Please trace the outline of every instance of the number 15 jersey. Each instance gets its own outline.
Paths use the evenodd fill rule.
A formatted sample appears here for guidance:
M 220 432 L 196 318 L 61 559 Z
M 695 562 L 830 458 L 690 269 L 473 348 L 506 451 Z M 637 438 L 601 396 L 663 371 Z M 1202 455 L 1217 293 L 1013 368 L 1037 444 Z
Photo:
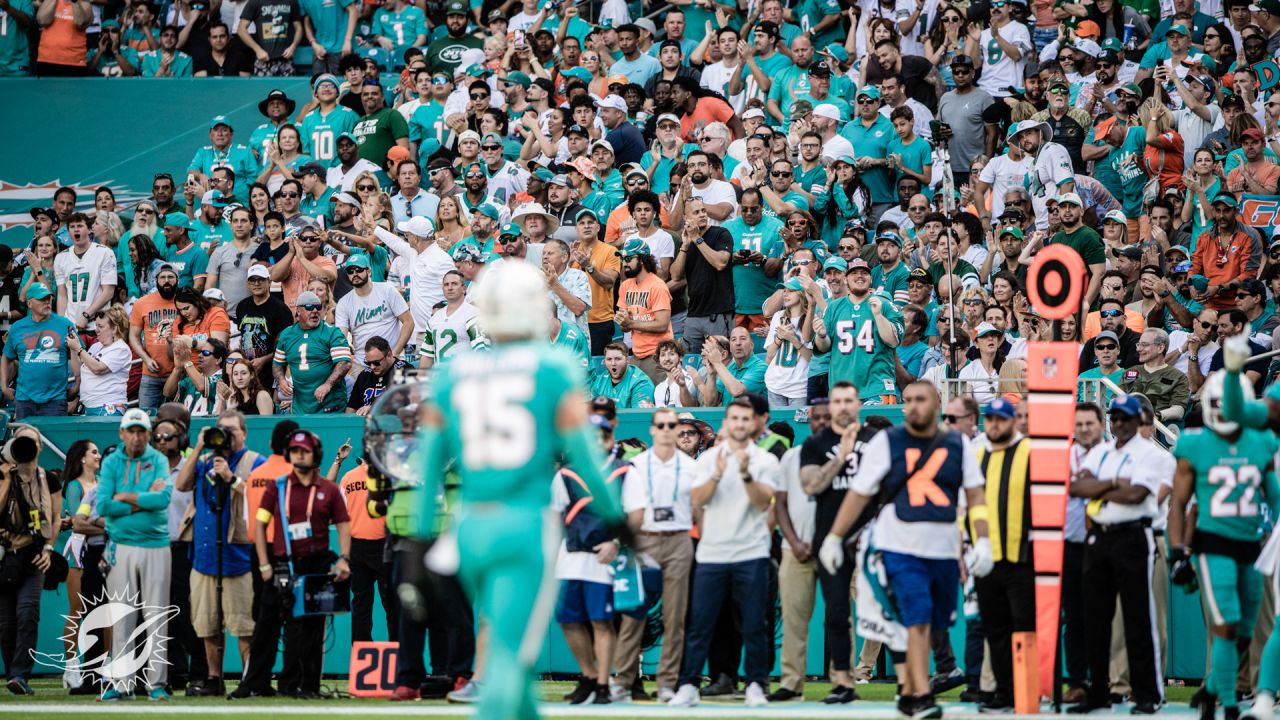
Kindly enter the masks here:
M 853 382 L 857 387 L 860 398 L 865 402 L 887 395 L 897 395 L 894 349 L 882 341 L 876 328 L 876 323 L 868 302 L 854 303 L 848 295 L 830 302 L 823 317 L 831 343 L 829 381 L 831 385 L 842 380 Z M 903 331 L 901 315 L 890 302 L 881 298 L 883 315 L 893 324 L 900 338 Z
M 1195 496 L 1198 507 L 1196 528 L 1222 537 L 1245 542 L 1257 542 L 1263 538 L 1265 517 L 1263 511 L 1265 490 L 1275 487 L 1274 480 L 1267 481 L 1277 447 L 1277 437 L 1269 431 L 1245 428 L 1234 444 L 1208 429 L 1187 430 L 1180 436 L 1174 449 L 1174 456 L 1191 464 L 1195 471 Z

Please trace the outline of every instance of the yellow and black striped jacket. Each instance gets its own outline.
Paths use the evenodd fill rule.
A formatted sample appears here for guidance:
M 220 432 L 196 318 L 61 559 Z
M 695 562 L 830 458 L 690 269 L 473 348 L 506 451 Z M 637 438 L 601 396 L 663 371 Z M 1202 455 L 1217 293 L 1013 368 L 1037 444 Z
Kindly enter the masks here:
M 978 462 L 985 479 L 988 532 L 995 560 L 1014 563 L 1030 562 L 1032 558 L 1029 532 L 1031 522 L 1029 469 L 1030 439 L 1024 437 L 1003 450 L 991 450 L 983 446 L 976 449 Z

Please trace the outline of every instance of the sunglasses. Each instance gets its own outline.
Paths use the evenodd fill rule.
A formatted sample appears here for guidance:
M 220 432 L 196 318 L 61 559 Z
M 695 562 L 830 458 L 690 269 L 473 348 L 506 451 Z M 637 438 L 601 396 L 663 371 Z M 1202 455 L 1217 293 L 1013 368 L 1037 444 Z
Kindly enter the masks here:
M 685 430 L 678 433 L 678 437 L 684 438 L 689 437 L 696 437 L 700 434 L 695 430 Z
M 210 357 L 215 353 L 211 350 L 200 350 L 199 353 L 202 357 Z
M 773 177 L 787 177 L 793 174 L 789 171 L 771 171 L 770 175 Z
M 321 310 L 322 306 L 318 304 L 309 304 L 298 306 L 305 311 L 312 312 L 316 312 Z
M 1212 323 L 1201 321 L 1197 321 L 1201 328 L 1207 330 L 1211 329 L 1216 326 Z
M 856 103 L 860 105 L 865 104 L 871 104 L 879 102 L 872 98 L 860 97 L 856 99 Z
M 1112 351 L 1118 349 L 1118 345 L 1112 344 L 1105 345 L 1096 345 L 1095 348 L 1096 351 Z
M 301 242 L 311 243 L 320 241 L 318 237 L 313 235 L 306 235 L 298 237 Z
M 468 179 L 484 179 L 485 175 L 481 173 L 468 173 L 465 177 Z
M 153 441 L 160 442 L 164 442 L 176 439 L 178 437 L 176 434 L 162 433 L 158 433 L 152 436 Z
M 155 211 L 148 209 L 144 208 L 140 208 L 135 212 L 138 214 L 155 214 Z
M 793 265 L 801 267 L 807 266 L 814 262 L 810 260 L 806 259 L 799 260 L 794 260 Z
M 946 17 L 943 20 L 944 23 L 953 24 L 962 22 L 963 18 L 956 16 L 952 16 Z
M 355 186 L 357 190 L 363 192 L 373 192 L 378 190 L 378 187 L 375 185 L 363 184 Z
M 354 275 L 362 272 L 366 272 L 367 270 L 366 268 L 356 267 L 345 268 L 346 275 Z
M 442 86 L 448 84 L 448 79 L 441 77 L 432 78 L 432 84 Z
M 985 302 L 980 298 L 970 298 L 962 300 L 963 304 L 968 305 L 981 305 Z
M 490 96 L 487 94 L 476 93 L 478 94 L 471 94 L 469 99 L 476 100 L 482 100 L 489 99 Z
M 1069 89 L 1064 87 L 1058 87 L 1050 88 L 1049 94 L 1064 95 L 1069 95 Z
M 849 251 L 850 252 L 856 252 L 858 247 L 851 245 L 838 245 L 838 251 L 841 252 Z
M 1005 7 L 1009 4 L 1002 0 L 997 0 L 996 2 L 992 2 L 991 5 L 994 8 L 1001 8 Z
M 973 416 L 969 413 L 961 415 L 950 414 L 946 414 L 942 415 L 944 422 L 953 424 L 956 423 L 959 419 Z
M 1100 69 L 1109 69 L 1115 67 L 1113 63 L 1103 61 L 1097 63 L 1097 67 Z
M 678 426 L 679 422 L 655 422 L 651 424 L 654 429 L 665 430 L 670 430 L 674 429 Z
M 1123 314 L 1121 310 L 1110 309 L 1112 310 L 1104 310 L 1100 311 L 1100 316 L 1106 318 L 1110 318 L 1119 317 Z
M 298 198 L 300 195 L 296 192 L 288 191 L 290 192 L 282 192 L 278 193 L 277 197 L 288 198 Z
M 926 206 L 912 206 L 908 208 L 908 212 L 926 212 L 929 208 Z
M 484 145 L 480 148 L 484 151 L 494 151 L 503 149 L 501 145 L 490 144 L 488 145 Z

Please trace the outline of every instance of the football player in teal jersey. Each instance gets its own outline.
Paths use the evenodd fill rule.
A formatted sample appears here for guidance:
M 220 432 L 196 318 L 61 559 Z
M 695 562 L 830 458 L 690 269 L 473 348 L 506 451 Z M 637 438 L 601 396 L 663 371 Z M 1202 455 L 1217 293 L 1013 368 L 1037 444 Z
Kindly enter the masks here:
M 1267 429 L 1273 433 L 1280 429 L 1280 385 L 1272 384 L 1261 401 L 1246 397 L 1244 387 L 1248 381 L 1241 382 L 1240 373 L 1253 354 L 1246 334 L 1240 334 L 1223 340 L 1223 359 L 1226 375 L 1222 398 L 1222 416 L 1228 422 L 1238 423 L 1245 428 Z M 1258 692 L 1247 716 L 1252 718 L 1267 719 L 1271 717 L 1276 693 L 1280 688 L 1280 633 L 1273 631 L 1264 648 L 1259 667 Z M 1280 568 L 1271 568 L 1272 583 L 1280 581 Z M 1273 506 L 1272 518 L 1276 517 Z
M 1173 450 L 1178 463 L 1168 516 L 1168 536 L 1172 582 L 1190 586 L 1199 571 L 1201 591 L 1211 620 L 1211 672 L 1204 685 L 1209 696 L 1200 702 L 1201 719 L 1212 720 L 1216 703 L 1221 701 L 1227 720 L 1239 717 L 1235 689 L 1239 645 L 1248 647 L 1262 594 L 1262 575 L 1254 567 L 1265 531 L 1264 501 L 1273 517 L 1280 506 L 1280 489 L 1274 473 L 1273 458 L 1278 446 L 1275 434 L 1263 430 L 1243 427 L 1222 417 L 1222 400 L 1225 382 L 1241 383 L 1244 396 L 1252 397 L 1252 388 L 1240 376 L 1217 372 L 1207 378 L 1203 396 L 1205 428 L 1184 431 Z M 1186 508 L 1193 496 L 1197 507 L 1193 539 L 1190 548 L 1183 546 Z M 1269 687 L 1263 675 L 1259 695 L 1269 693 L 1263 704 L 1271 703 L 1276 687 Z
M 554 310 L 549 325 L 549 336 L 551 344 L 570 350 L 579 361 L 582 369 L 588 371 L 590 364 L 590 354 L 589 341 L 584 333 L 572 324 L 561 322 Z
M 359 116 L 347 107 L 338 104 L 339 92 L 339 79 L 331 74 L 322 74 L 313 81 L 314 108 L 302 118 L 301 130 L 304 152 L 327 169 L 338 163 L 336 144 L 338 136 L 353 130 L 359 120 Z
M 891 301 L 873 291 L 870 267 L 865 260 L 856 257 L 849 261 L 846 275 L 848 295 L 830 302 L 823 317 L 814 323 L 814 346 L 818 353 L 831 352 L 829 381 L 832 385 L 842 380 L 854 382 L 865 404 L 896 404 L 898 395 L 895 368 L 895 349 L 903 332 L 901 315 Z
M 308 290 L 299 294 L 296 302 L 298 322 L 284 330 L 277 341 L 272 368 L 277 387 L 286 387 L 285 369 L 289 371 L 292 382 L 292 414 L 343 413 L 347 402 L 345 377 L 352 364 L 352 350 L 344 334 L 337 327 L 322 320 L 323 306 L 318 296 Z
M 456 527 L 458 573 L 491 631 L 484 687 L 476 717 L 529 720 L 538 716 L 531 667 L 538 656 L 556 598 L 557 582 L 551 569 L 560 541 L 560 520 L 548 512 L 550 484 L 544 480 L 556 471 L 559 457 L 578 470 L 595 500 L 593 508 L 609 525 L 621 527 L 624 517 L 618 502 L 605 486 L 596 439 L 588 428 L 582 374 L 576 358 L 547 342 L 552 311 L 542 273 L 523 263 L 505 263 L 492 269 L 477 294 L 481 323 L 494 342 L 494 349 L 442 367 L 430 378 L 428 400 L 420 414 L 419 455 L 424 483 L 422 514 L 436 513 L 437 485 L 451 457 L 460 459 L 461 506 Z

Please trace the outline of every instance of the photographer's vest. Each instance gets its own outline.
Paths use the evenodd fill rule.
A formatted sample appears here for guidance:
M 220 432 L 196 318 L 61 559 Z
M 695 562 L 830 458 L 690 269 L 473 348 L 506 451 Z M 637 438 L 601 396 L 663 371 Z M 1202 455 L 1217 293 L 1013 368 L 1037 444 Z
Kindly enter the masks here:
M 905 522 L 956 522 L 958 496 L 963 483 L 963 462 L 965 450 L 961 434 L 955 432 L 940 430 L 941 435 L 930 438 L 918 438 L 910 434 L 905 427 L 900 426 L 884 430 L 890 449 L 890 469 L 881 482 L 882 489 L 891 490 L 894 494 L 886 500 L 893 503 L 898 520 Z
M 564 467 L 558 474 L 568 494 L 569 503 L 562 512 L 562 517 L 565 528 L 566 549 L 570 552 L 594 552 L 595 546 L 613 539 L 614 534 L 602 519 L 590 511 L 589 506 L 594 500 L 585 481 L 570 468 Z M 616 480 L 620 489 L 621 479 L 632 466 L 628 463 L 617 465 L 606 478 L 606 485 L 611 486 Z
M 0 544 L 13 550 L 19 550 L 45 537 L 47 528 L 52 521 L 52 498 L 44 469 L 38 467 L 33 487 L 23 484 L 16 470 L 0 474 Z
M 248 510 L 245 494 L 247 487 L 237 491 L 229 488 L 227 495 L 230 505 L 227 529 L 227 542 L 234 544 L 251 544 L 253 539 L 250 529 Z M 232 471 L 236 477 L 242 479 L 246 486 L 255 463 L 261 456 L 252 450 L 244 450 L 241 457 Z M 193 497 L 193 501 L 189 504 L 183 517 L 179 537 L 180 541 L 192 541 L 196 502 Z M 208 477 L 195 479 L 195 493 L 206 493 L 209 489 L 202 483 L 209 484 Z M 198 458 L 188 458 L 188 462 L 199 462 Z

